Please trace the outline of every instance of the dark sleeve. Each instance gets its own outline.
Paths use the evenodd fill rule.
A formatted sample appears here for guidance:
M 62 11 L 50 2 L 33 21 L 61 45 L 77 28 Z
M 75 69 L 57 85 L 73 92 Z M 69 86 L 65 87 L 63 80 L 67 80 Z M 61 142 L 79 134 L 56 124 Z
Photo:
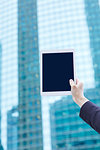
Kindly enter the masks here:
M 81 107 L 79 116 L 87 123 L 95 130 L 100 134 L 100 107 L 97 106 L 93 103 L 89 101 L 88 101 Z

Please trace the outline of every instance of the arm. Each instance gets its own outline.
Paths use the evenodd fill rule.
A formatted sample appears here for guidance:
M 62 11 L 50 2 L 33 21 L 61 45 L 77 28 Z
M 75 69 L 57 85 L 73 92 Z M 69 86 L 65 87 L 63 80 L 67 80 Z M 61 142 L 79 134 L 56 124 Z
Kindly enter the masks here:
M 82 83 L 77 80 L 76 81 L 76 85 L 73 80 L 70 80 L 71 90 L 73 99 L 75 102 L 75 103 L 81 107 L 80 112 L 80 117 L 94 129 L 99 133 L 100 133 L 100 107 L 97 106 L 91 102 L 86 98 L 85 97 L 83 93 L 83 83 Z
M 100 133 L 100 107 L 97 106 L 93 103 L 89 101 L 87 102 L 81 107 L 80 114 L 79 114 L 82 119 L 86 122 L 95 130 L 99 133 Z

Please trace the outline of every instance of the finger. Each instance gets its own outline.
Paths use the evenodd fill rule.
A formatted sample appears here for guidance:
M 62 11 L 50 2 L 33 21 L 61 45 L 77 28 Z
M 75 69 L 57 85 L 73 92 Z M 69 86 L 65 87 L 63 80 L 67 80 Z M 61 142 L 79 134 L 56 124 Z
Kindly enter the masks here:
M 76 84 L 80 83 L 79 82 L 78 78 L 77 80 L 76 78 Z
M 78 86 L 81 90 L 83 87 L 83 83 L 81 81 Z
M 71 79 L 69 80 L 70 84 L 71 87 L 75 86 L 75 84 L 73 80 Z

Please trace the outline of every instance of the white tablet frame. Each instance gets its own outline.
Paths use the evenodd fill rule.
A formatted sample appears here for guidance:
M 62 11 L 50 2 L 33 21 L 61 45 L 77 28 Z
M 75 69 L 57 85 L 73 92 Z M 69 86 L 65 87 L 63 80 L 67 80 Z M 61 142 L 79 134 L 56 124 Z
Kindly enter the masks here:
M 68 52 L 73 52 L 73 61 L 74 65 L 73 63 L 74 69 L 74 82 L 76 78 L 75 77 L 75 53 L 74 49 L 67 49 L 61 50 L 57 49 L 59 50 L 41 50 L 40 53 L 40 94 L 43 96 L 58 96 L 71 95 L 71 91 L 63 91 L 59 92 L 61 91 L 49 92 L 43 92 L 42 87 L 42 54 L 47 53 L 65 53 L 63 52 L 67 53 L 66 52 L 70 53 Z

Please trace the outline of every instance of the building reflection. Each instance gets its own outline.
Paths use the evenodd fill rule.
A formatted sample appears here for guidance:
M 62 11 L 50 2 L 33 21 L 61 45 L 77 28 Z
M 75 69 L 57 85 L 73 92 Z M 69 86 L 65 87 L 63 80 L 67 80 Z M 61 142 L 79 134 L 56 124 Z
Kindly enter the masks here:
M 16 106 L 14 107 L 10 110 L 7 112 L 7 150 L 17 150 L 18 148 L 17 144 L 18 138 L 17 132 L 18 130 L 18 109 Z

